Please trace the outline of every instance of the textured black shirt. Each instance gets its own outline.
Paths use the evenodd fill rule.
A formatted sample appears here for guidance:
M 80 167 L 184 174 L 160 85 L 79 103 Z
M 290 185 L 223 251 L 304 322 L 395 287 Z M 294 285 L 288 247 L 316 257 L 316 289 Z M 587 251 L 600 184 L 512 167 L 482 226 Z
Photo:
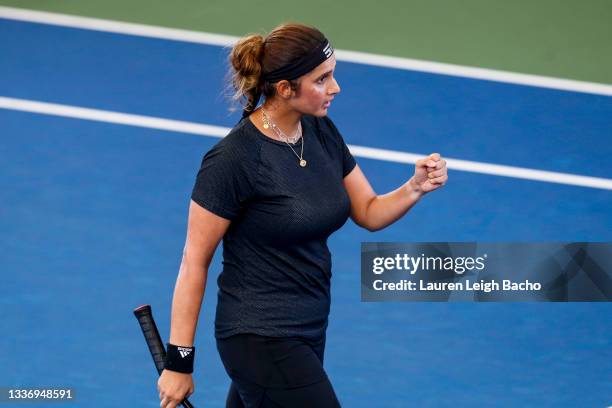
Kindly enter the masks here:
M 350 214 L 350 201 L 342 180 L 355 167 L 355 161 L 330 118 L 303 116 L 301 121 L 303 133 L 305 167 L 300 167 L 298 158 L 286 143 L 272 139 L 260 132 L 248 118 L 242 119 L 231 132 L 204 155 L 192 194 L 192 200 L 215 214 L 232 221 L 223 239 L 223 269 L 218 279 L 219 288 L 215 324 L 216 338 L 225 338 L 238 333 L 251 333 L 274 337 L 299 337 L 316 341 L 325 334 L 330 306 L 331 255 L 327 246 L 328 237 L 345 223 Z M 292 147 L 300 155 L 301 140 Z

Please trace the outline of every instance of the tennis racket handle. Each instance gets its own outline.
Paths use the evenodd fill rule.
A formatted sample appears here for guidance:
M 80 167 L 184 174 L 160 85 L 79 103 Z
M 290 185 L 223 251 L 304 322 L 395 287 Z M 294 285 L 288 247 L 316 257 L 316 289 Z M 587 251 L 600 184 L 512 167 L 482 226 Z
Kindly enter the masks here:
M 160 335 L 153 317 L 150 305 L 144 305 L 134 309 L 134 313 L 139 323 L 154 362 L 159 375 L 164 370 L 164 362 L 166 354 Z M 186 399 L 184 399 L 181 404 L 185 408 L 193 408 L 193 405 Z
M 157 370 L 160 375 L 164 368 L 164 362 L 166 354 L 164 347 L 153 317 L 150 305 L 144 305 L 135 309 L 134 313 L 139 323 Z

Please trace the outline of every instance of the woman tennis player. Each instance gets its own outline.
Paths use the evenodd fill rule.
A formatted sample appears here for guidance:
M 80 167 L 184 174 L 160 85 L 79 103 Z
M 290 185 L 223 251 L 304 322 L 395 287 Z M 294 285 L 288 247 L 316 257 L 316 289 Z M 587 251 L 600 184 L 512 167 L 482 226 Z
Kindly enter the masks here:
M 232 80 L 237 99 L 244 101 L 243 117 L 230 133 L 205 154 L 191 195 L 186 242 L 173 297 L 170 338 L 165 369 L 158 382 L 162 407 L 175 407 L 195 390 L 192 379 L 195 331 L 206 284 L 208 268 L 218 243 L 223 239 L 223 269 L 218 279 L 219 288 L 215 322 L 215 335 L 219 354 L 231 381 L 226 407 L 339 407 L 339 402 L 323 366 L 326 330 L 330 308 L 331 255 L 327 246 L 328 237 L 342 226 L 350 216 L 355 223 L 371 231 L 381 230 L 399 219 L 427 193 L 443 187 L 447 180 L 446 162 L 436 153 L 417 161 L 414 175 L 397 189 L 384 195 L 376 195 L 327 113 L 331 102 L 341 90 L 334 76 L 336 60 L 332 46 L 318 29 L 299 24 L 283 24 L 265 36 L 253 35 L 242 38 L 231 50 Z

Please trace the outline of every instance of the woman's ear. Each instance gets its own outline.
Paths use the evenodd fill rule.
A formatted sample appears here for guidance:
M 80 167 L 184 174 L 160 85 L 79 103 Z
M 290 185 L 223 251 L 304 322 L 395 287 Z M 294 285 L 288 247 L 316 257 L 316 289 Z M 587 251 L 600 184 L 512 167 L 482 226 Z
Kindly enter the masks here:
M 276 91 L 278 95 L 284 99 L 288 99 L 293 95 L 294 91 L 291 87 L 289 81 L 285 80 L 280 80 L 276 85 Z

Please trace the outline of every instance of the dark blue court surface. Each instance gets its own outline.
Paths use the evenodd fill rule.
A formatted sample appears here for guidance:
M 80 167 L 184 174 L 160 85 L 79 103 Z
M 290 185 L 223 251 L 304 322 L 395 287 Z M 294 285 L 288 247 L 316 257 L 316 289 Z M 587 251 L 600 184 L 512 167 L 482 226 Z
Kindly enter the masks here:
M 0 288 L 0 386 L 75 387 L 77 402 L 71 406 L 159 406 L 154 367 L 131 309 L 151 302 L 163 339 L 168 337 L 171 296 L 184 245 L 189 197 L 202 155 L 220 139 L 7 110 L 0 110 L 0 211 L 2 284 Z M 606 407 L 612 404 L 612 324 L 610 304 L 506 304 L 360 303 L 360 242 L 366 241 L 612 241 L 612 191 L 453 171 L 447 187 L 426 197 L 404 218 L 382 232 L 370 233 L 349 222 L 329 240 L 333 258 L 332 306 L 325 361 L 326 369 L 344 407 L 523 407 Z M 425 154 L 437 151 L 448 157 L 608 178 L 612 177 L 612 98 L 381 68 L 339 62 L 336 74 L 342 90 L 329 111 L 349 144 Z M 222 94 L 225 50 L 215 47 L 0 20 L 0 50 L 0 96 L 169 118 L 230 127 L 239 117 L 229 114 Z M 229 382 L 214 346 L 213 317 L 216 304 L 216 279 L 221 267 L 219 250 L 212 264 L 197 337 L 196 394 L 191 398 L 196 406 L 222 407 Z M 412 175 L 413 166 L 356 157 L 359 164 L 378 193 L 397 188 Z

